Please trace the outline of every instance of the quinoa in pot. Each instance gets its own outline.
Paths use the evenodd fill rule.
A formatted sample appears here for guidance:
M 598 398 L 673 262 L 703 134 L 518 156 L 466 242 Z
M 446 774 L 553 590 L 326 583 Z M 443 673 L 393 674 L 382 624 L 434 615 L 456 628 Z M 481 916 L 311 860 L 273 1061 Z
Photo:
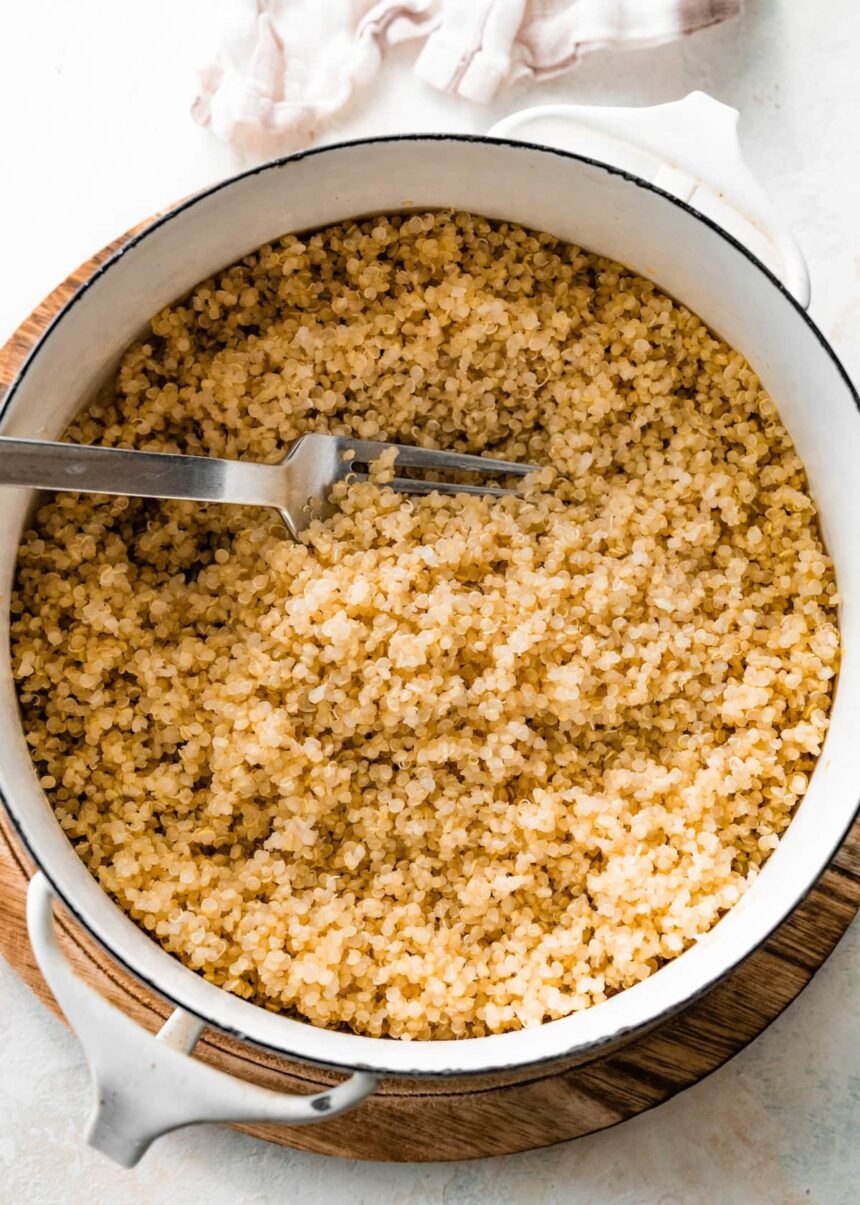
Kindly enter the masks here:
M 157 942 L 212 982 L 265 1007 L 360 1033 L 417 1039 L 469 1037 L 537 1024 L 593 1005 L 646 977 L 690 945 L 738 900 L 776 845 L 806 787 L 824 738 L 839 654 L 835 584 L 801 463 L 771 401 L 746 361 L 647 279 L 547 235 L 457 212 L 353 221 L 265 246 L 161 312 L 125 355 L 112 393 L 89 405 L 66 432 L 72 441 L 277 462 L 300 433 L 320 431 L 480 453 L 545 465 L 518 498 L 401 497 L 383 486 L 391 466 L 380 464 L 374 482 L 337 487 L 338 509 L 293 542 L 271 511 L 59 494 L 40 508 L 22 544 L 13 607 L 13 657 L 27 738 L 44 788 L 69 839 L 100 884 Z

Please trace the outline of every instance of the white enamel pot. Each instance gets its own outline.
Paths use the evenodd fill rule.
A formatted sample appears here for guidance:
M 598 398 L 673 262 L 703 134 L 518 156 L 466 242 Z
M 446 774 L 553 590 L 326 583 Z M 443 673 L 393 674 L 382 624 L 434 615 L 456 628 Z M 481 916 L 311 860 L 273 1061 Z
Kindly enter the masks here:
M 80 862 L 56 821 L 28 757 L 9 666 L 8 606 L 17 546 L 32 500 L 27 491 L 4 492 L 0 552 L 3 613 L 0 661 L 0 721 L 3 733 L 0 790 L 17 830 L 39 869 L 29 897 L 30 936 L 42 971 L 85 1048 L 97 1089 L 88 1141 L 123 1164 L 132 1164 L 160 1132 L 203 1120 L 320 1121 L 359 1103 L 383 1076 L 447 1076 L 509 1072 L 565 1059 L 582 1060 L 647 1028 L 704 992 L 767 938 L 819 876 L 856 814 L 860 787 L 857 751 L 860 728 L 860 410 L 857 395 L 825 339 L 806 315 L 808 284 L 802 257 L 790 235 L 781 228 L 741 159 L 735 135 L 736 113 L 698 93 L 677 104 L 648 110 L 538 108 L 507 120 L 488 138 L 410 135 L 338 145 L 264 165 L 179 205 L 132 240 L 81 289 L 44 334 L 9 393 L 0 420 L 3 435 L 55 438 L 100 384 L 151 315 L 211 273 L 284 232 L 313 228 L 358 215 L 412 208 L 455 207 L 537 228 L 619 260 L 682 300 L 747 357 L 772 395 L 806 465 L 844 601 L 841 616 L 844 657 L 826 746 L 804 799 L 778 848 L 744 898 L 698 943 L 649 979 L 586 1011 L 521 1032 L 458 1041 L 406 1042 L 324 1030 L 254 1006 L 208 983 L 163 950 L 110 900 Z M 147 1034 L 73 975 L 53 939 L 52 906 L 57 898 L 121 965 L 177 1009 L 159 1036 Z M 346 1072 L 346 1082 L 315 1097 L 292 1097 L 249 1086 L 195 1060 L 190 1053 L 204 1023 L 296 1060 Z

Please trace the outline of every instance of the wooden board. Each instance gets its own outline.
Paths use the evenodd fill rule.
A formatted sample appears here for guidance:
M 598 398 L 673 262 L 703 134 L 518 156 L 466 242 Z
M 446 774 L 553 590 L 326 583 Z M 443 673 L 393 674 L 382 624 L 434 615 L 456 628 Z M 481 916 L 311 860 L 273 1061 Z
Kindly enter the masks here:
M 830 953 L 860 907 L 860 819 L 808 897 L 770 940 L 703 1000 L 622 1049 L 583 1065 L 499 1080 L 489 1077 L 443 1081 L 389 1080 L 353 1113 L 308 1127 L 253 1125 L 238 1127 L 261 1138 L 309 1151 L 345 1157 L 397 1161 L 453 1160 L 503 1154 L 542 1147 L 604 1129 L 655 1106 L 714 1071 L 756 1037 L 798 995 Z M 0 951 L 35 993 L 54 1011 L 59 1011 L 35 965 L 25 930 L 25 890 L 32 870 L 0 812 Z M 170 1008 L 126 974 L 65 914 L 58 919 L 60 942 L 77 970 L 103 994 L 146 1028 L 155 1031 L 167 1016 Z M 207 1029 L 194 1056 L 255 1083 L 290 1092 L 315 1092 L 337 1077 L 276 1057 Z M 0 394 L 9 385 L 27 353 L 54 314 L 100 262 L 128 238 L 128 234 L 80 267 L 35 310 L 0 351 Z

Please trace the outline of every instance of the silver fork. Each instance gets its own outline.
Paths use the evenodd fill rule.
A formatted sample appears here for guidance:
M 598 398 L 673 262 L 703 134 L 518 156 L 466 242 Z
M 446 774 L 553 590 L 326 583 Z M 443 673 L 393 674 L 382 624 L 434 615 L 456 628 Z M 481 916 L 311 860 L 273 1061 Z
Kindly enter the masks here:
M 370 464 L 392 447 L 397 448 L 396 467 L 518 476 L 536 471 L 534 466 L 471 455 L 312 433 L 295 440 L 281 463 L 269 464 L 166 453 L 147 452 L 0 436 L 0 485 L 100 494 L 264 506 L 278 510 L 294 538 L 322 509 L 334 484 L 348 476 L 359 481 L 367 480 L 367 473 L 353 470 L 353 464 Z M 413 494 L 477 494 L 501 497 L 517 491 L 480 482 L 474 484 L 396 477 L 387 485 L 399 492 Z

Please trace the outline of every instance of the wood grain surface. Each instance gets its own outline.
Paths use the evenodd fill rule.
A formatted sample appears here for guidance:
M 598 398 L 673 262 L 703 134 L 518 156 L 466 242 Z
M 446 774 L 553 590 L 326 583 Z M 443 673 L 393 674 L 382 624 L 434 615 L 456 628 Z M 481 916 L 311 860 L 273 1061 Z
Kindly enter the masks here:
M 860 819 L 813 890 L 769 941 L 704 999 L 623 1048 L 576 1067 L 562 1067 L 502 1079 L 489 1077 L 439 1081 L 397 1079 L 383 1082 L 378 1091 L 351 1114 L 306 1127 L 255 1125 L 237 1127 L 264 1139 L 308 1151 L 343 1157 L 395 1161 L 441 1161 L 497 1155 L 542 1147 L 597 1131 L 643 1112 L 703 1078 L 745 1047 L 798 995 L 830 953 L 860 907 Z M 0 951 L 29 986 L 55 1012 L 59 1011 L 34 963 L 25 927 L 25 890 L 32 869 L 0 811 Z M 57 922 L 61 944 L 78 972 L 148 1030 L 157 1029 L 171 1009 L 127 975 L 67 916 L 61 913 Z M 206 1029 L 194 1056 L 250 1081 L 288 1092 L 314 1092 L 338 1077 L 275 1056 Z M 129 238 L 133 230 L 93 257 L 50 294 L 0 350 L 0 395 L 7 389 L 32 346 L 56 312 L 103 261 Z

